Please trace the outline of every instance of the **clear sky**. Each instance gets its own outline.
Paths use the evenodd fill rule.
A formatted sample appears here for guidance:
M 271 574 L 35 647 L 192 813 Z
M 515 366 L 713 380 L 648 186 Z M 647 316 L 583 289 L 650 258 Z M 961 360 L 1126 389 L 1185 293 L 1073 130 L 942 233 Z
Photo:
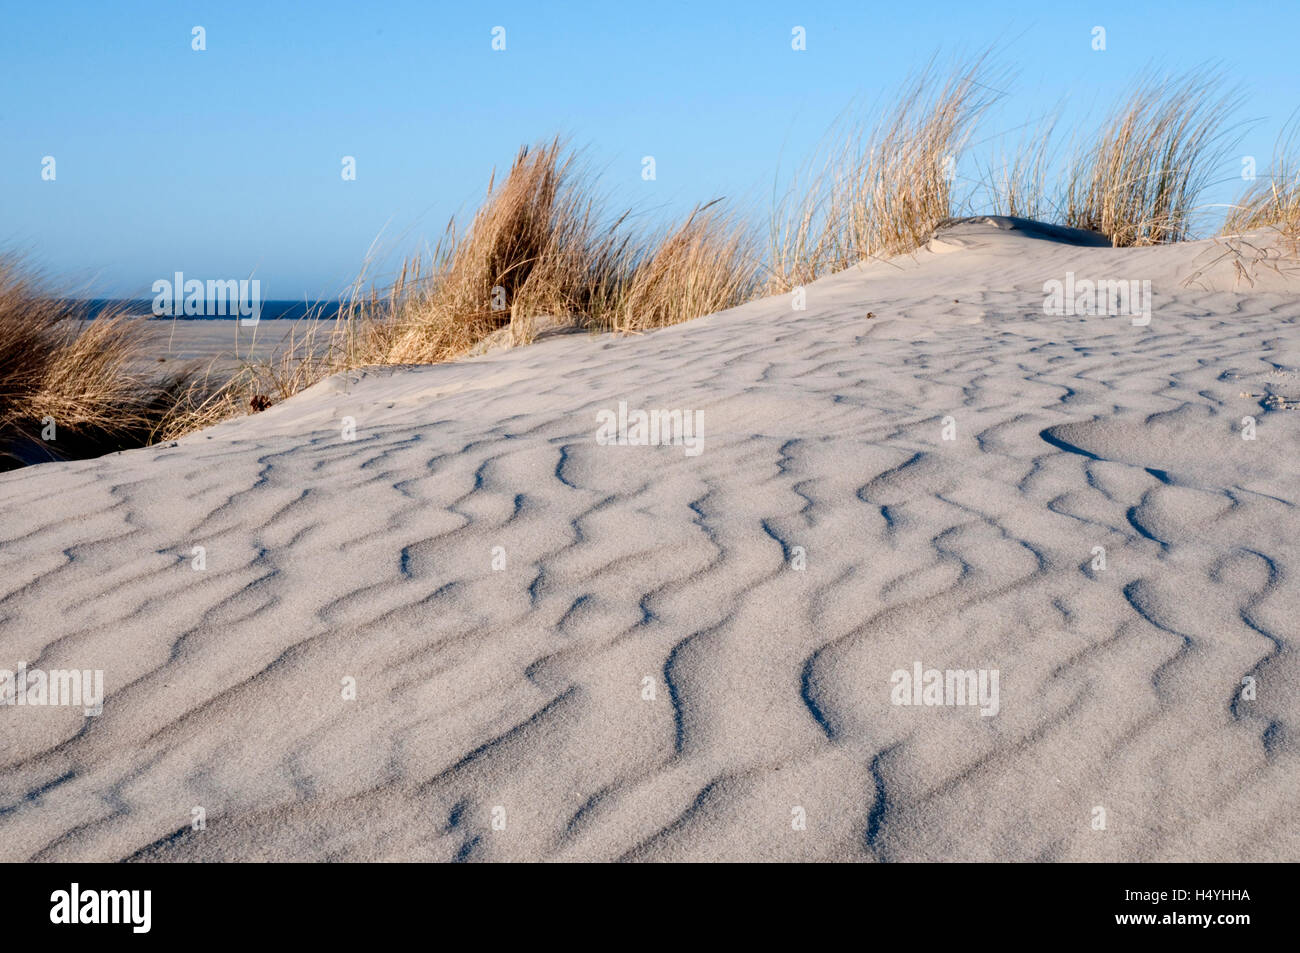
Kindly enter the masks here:
M 847 2 L 460 3 L 244 0 L 28 3 L 5 0 L 0 47 L 0 249 L 22 251 L 51 274 L 98 295 L 148 295 L 151 282 L 179 270 L 195 278 L 259 277 L 265 299 L 334 296 L 351 280 L 375 237 L 389 250 L 408 251 L 440 233 L 449 215 L 474 209 L 493 167 L 506 165 L 520 144 L 561 133 L 580 146 L 614 200 L 654 223 L 721 194 L 765 209 L 776 173 L 807 157 L 836 116 L 855 99 L 872 104 L 935 54 L 951 59 L 995 45 L 998 63 L 1014 72 L 1004 104 L 984 123 L 988 133 L 1026 121 L 1066 100 L 1067 116 L 1108 105 L 1144 67 L 1177 70 L 1216 61 L 1248 97 L 1240 118 L 1253 121 L 1235 153 L 1258 155 L 1262 171 L 1279 127 L 1300 105 L 1300 2 L 1159 2 L 1054 0 Z M 641 179 L 641 157 L 655 156 L 656 180 Z M 794 26 L 805 27 L 807 50 L 790 49 Z M 1092 50 L 1092 28 L 1106 27 L 1106 51 Z M 505 27 L 506 50 L 491 49 L 494 26 Z M 206 30 L 206 50 L 191 49 L 194 26 Z M 55 181 L 42 180 L 43 157 L 55 157 Z M 356 158 L 355 182 L 340 175 L 347 154 Z

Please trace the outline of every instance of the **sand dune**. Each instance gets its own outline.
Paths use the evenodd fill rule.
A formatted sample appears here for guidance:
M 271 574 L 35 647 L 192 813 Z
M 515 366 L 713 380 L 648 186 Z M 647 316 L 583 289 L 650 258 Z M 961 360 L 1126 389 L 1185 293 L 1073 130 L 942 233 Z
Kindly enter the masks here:
M 51 860 L 415 859 L 1278 860 L 1300 857 L 1300 665 L 1296 656 L 1300 519 L 1300 285 L 1266 235 L 1130 250 L 1072 245 L 1077 236 L 1003 219 L 959 222 L 914 256 L 864 264 L 808 286 L 806 311 L 782 295 L 642 337 L 565 336 L 457 363 L 339 375 L 268 411 L 164 446 L 0 475 L 0 668 L 103 669 L 103 714 L 66 707 L 0 707 L 0 858 Z M 1151 318 L 1045 315 L 1043 285 L 1066 276 L 1151 281 Z M 597 414 L 626 405 L 703 412 L 703 449 L 598 444 Z M 894 704 L 894 672 L 926 669 L 998 672 L 997 714 L 969 705 Z

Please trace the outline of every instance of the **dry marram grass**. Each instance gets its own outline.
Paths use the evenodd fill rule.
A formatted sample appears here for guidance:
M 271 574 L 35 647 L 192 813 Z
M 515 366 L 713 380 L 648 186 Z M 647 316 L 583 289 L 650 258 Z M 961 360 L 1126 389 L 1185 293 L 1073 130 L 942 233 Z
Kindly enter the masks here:
M 908 84 L 878 125 L 850 124 L 833 135 L 818 164 L 805 168 L 774 207 L 770 227 L 770 292 L 784 291 L 848 267 L 864 259 L 910 252 L 926 242 L 937 224 L 955 215 L 956 163 L 979 116 L 996 95 L 984 79 L 986 61 L 981 57 L 974 64 L 953 70 L 943 81 L 932 65 Z
M 1235 235 L 1243 232 L 1270 227 L 1278 229 L 1293 245 L 1300 241 L 1300 159 L 1296 159 L 1300 151 L 1300 117 L 1293 117 L 1279 137 L 1268 175 L 1258 177 L 1248 186 L 1229 211 L 1221 232 L 1225 235 Z
M 492 175 L 485 199 L 462 232 L 453 221 L 432 253 L 410 256 L 385 288 L 368 281 L 369 259 L 340 305 L 338 321 L 313 321 L 272 359 L 245 363 L 230 376 L 188 371 L 148 381 L 135 370 L 145 337 L 139 324 L 117 315 L 85 322 L 76 307 L 43 293 L 13 260 L 0 261 L 0 439 L 7 447 L 32 446 L 42 418 L 52 417 L 89 451 L 173 438 L 292 396 L 331 374 L 368 365 L 434 363 L 461 357 L 506 338 L 514 345 L 532 341 L 538 323 L 634 334 L 722 311 L 765 293 L 783 292 L 867 259 L 906 253 L 923 245 L 939 224 L 959 213 L 955 165 L 981 116 L 996 97 L 982 58 L 941 75 L 932 64 L 907 85 L 874 126 L 855 120 L 839 127 L 819 159 L 804 167 L 772 210 L 765 261 L 749 218 L 715 201 L 698 207 L 676 225 L 645 235 L 633 232 L 630 213 L 609 217 L 590 177 L 558 138 L 521 150 L 501 180 Z M 1171 81 L 1145 80 L 1072 156 L 1051 185 L 1053 118 L 983 176 L 987 204 L 995 213 L 1057 221 L 1104 234 L 1117 246 L 1181 241 L 1190 236 L 1234 100 L 1220 93 L 1220 80 L 1202 72 Z M 1293 236 L 1300 230 L 1300 172 L 1288 143 L 1275 160 L 1272 175 L 1250 187 L 1229 216 L 1224 231 L 1237 232 L 1274 224 Z
M 51 294 L 22 263 L 13 258 L 0 259 L 0 453 L 8 463 L 84 456 L 146 443 L 154 437 L 175 406 L 177 395 L 188 386 L 189 372 L 171 373 L 160 379 L 141 370 L 150 332 L 142 320 L 111 312 L 88 322 L 84 305 Z M 42 437 L 52 423 L 51 440 Z
M 1199 200 L 1222 153 L 1227 132 L 1223 124 L 1235 105 L 1235 97 L 1221 93 L 1222 82 L 1215 76 L 1197 72 L 1172 80 L 1144 80 L 1086 143 L 1078 148 L 1071 162 L 1065 199 L 1065 225 L 1102 233 L 1117 247 L 1150 245 L 1187 240 L 1200 210 Z

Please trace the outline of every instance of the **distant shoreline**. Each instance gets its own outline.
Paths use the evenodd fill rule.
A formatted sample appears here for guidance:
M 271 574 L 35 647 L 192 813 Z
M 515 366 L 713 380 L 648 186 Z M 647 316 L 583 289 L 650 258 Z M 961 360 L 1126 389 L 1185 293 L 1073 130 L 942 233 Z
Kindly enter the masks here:
M 152 320 L 175 321 L 233 321 L 238 319 L 238 315 L 154 315 L 152 298 L 95 298 L 91 299 L 64 299 L 65 301 L 85 310 L 85 316 L 92 319 L 108 312 L 142 316 Z M 313 317 L 323 320 L 335 320 L 338 316 L 340 304 L 337 300 L 323 301 L 268 300 L 261 303 L 260 321 L 273 320 L 300 320 Z M 216 311 L 216 307 L 203 310 Z

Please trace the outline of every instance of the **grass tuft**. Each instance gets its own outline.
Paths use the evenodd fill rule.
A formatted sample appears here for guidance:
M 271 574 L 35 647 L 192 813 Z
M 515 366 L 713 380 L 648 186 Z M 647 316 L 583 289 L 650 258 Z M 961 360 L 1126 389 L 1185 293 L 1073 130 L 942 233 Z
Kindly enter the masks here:
M 1200 70 L 1172 80 L 1144 79 L 1105 122 L 1097 134 L 1075 152 L 1068 170 L 1063 224 L 1104 234 L 1118 248 L 1183 241 L 1189 238 L 1202 207 L 1199 202 L 1216 165 L 1223 159 L 1228 132 L 1224 124 L 1236 105 L 1236 96 L 1223 93 L 1221 78 Z
M 774 207 L 770 228 L 770 292 L 781 292 L 844 269 L 862 260 L 911 252 L 925 243 L 939 223 L 955 215 L 956 164 L 978 119 L 997 96 L 986 80 L 985 57 L 953 70 L 944 78 L 932 64 L 915 77 L 904 89 L 879 124 L 870 127 L 855 119 L 831 134 L 829 147 L 823 150 L 819 164 L 805 167 Z
M 1102 233 L 1117 247 L 1187 240 L 1203 210 L 1200 200 L 1230 132 L 1223 124 L 1236 103 L 1217 75 L 1200 70 L 1172 80 L 1145 79 L 1063 163 L 1053 146 L 1056 115 L 1042 122 L 972 188 L 959 187 L 957 164 L 982 116 L 999 96 L 982 57 L 944 73 L 931 64 L 912 79 L 872 125 L 853 113 L 833 129 L 823 150 L 798 172 L 769 215 L 766 255 L 750 217 L 715 201 L 698 206 L 675 225 L 645 234 L 635 231 L 631 214 L 610 215 L 593 179 L 559 138 L 521 149 L 502 177 L 491 176 L 484 200 L 462 231 L 453 220 L 432 252 L 409 257 L 386 286 L 370 281 L 371 256 L 340 303 L 339 320 L 295 323 L 288 339 L 269 359 L 244 361 L 234 373 L 183 371 L 158 380 L 143 373 L 148 328 L 122 315 L 103 315 L 90 323 L 75 305 L 46 294 L 28 271 L 11 259 L 0 260 L 0 452 L 15 460 L 78 456 L 181 436 L 233 416 L 259 412 L 334 373 L 371 365 L 438 363 L 504 345 L 528 343 L 548 327 L 638 333 L 726 310 L 765 293 L 781 293 L 867 260 L 909 253 L 922 246 L 943 221 L 974 210 L 972 197 L 983 188 L 982 206 L 1000 214 L 1051 221 Z M 1225 233 L 1273 226 L 1300 237 L 1300 172 L 1292 135 L 1280 144 L 1271 175 L 1250 186 L 1227 218 Z M 39 439 L 46 417 L 60 427 L 57 444 Z
M 148 443 L 173 408 L 178 394 L 189 386 L 190 370 L 171 373 L 161 378 L 137 369 L 144 365 L 150 333 L 143 320 L 109 312 L 87 322 L 85 306 L 50 293 L 23 263 L 11 257 L 0 259 L 0 458 L 0 468 L 38 460 L 79 458 Z
M 1300 241 L 1300 157 L 1300 118 L 1294 117 L 1284 128 L 1278 140 L 1268 175 L 1257 177 L 1245 190 L 1230 209 L 1221 231 L 1222 235 L 1234 235 L 1249 231 L 1271 227 L 1278 229 L 1293 245 Z

